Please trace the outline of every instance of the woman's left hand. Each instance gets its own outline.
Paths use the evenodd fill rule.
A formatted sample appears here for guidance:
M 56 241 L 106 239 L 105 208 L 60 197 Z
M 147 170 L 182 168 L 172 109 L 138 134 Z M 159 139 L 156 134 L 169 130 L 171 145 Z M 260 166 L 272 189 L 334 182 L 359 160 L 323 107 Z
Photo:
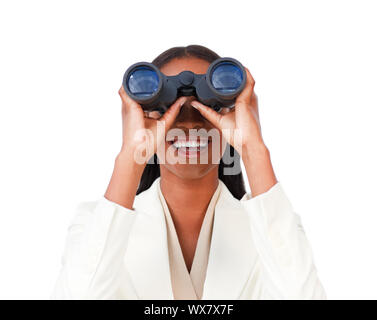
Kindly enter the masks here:
M 197 101 L 191 102 L 191 105 L 197 109 L 202 115 L 218 129 L 219 129 L 229 144 L 235 148 L 241 156 L 244 163 L 251 191 L 254 197 L 267 191 L 277 183 L 270 157 L 269 151 L 263 142 L 259 118 L 257 97 L 254 91 L 255 82 L 248 69 L 245 68 L 247 78 L 245 87 L 236 100 L 234 108 L 230 110 L 225 107 L 221 112 L 217 112 Z
M 219 129 L 229 144 L 230 144 L 241 154 L 244 152 L 252 153 L 264 147 L 259 119 L 258 104 L 257 96 L 254 91 L 255 81 L 247 68 L 245 68 L 247 77 L 245 87 L 241 93 L 237 98 L 235 103 L 235 107 L 231 109 L 225 108 L 218 112 L 209 107 L 195 100 L 190 104 L 195 108 L 210 122 L 218 129 Z M 241 136 L 237 136 L 237 132 L 242 134 Z

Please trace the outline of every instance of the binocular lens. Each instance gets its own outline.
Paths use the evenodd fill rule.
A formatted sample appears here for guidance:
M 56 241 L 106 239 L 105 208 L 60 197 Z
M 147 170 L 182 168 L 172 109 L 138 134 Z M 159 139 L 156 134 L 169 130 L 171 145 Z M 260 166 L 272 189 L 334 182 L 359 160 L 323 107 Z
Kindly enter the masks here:
M 214 69 L 211 76 L 211 83 L 214 88 L 219 92 L 223 94 L 229 94 L 235 92 L 242 84 L 243 78 L 243 74 L 241 69 L 236 65 L 228 62 L 224 62 L 217 65 Z
M 155 70 L 144 66 L 137 68 L 130 73 L 127 83 L 129 91 L 134 95 L 142 99 L 147 98 L 154 94 L 158 90 L 159 86 L 159 77 Z

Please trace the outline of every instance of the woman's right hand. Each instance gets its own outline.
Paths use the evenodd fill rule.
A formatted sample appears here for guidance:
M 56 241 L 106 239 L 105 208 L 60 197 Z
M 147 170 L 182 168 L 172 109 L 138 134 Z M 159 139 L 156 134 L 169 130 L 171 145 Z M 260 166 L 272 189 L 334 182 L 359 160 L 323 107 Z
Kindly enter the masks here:
M 157 149 L 165 140 L 166 134 L 174 122 L 179 112 L 182 105 L 187 101 L 187 97 L 181 97 L 175 101 L 165 113 L 161 117 L 157 111 L 148 113 L 144 111 L 138 103 L 129 97 L 122 86 L 118 91 L 122 101 L 122 109 L 123 139 L 121 153 L 135 153 L 137 149 L 143 149 L 144 154 L 143 157 L 147 161 L 156 153 Z M 158 127 L 163 129 L 157 130 Z
M 105 194 L 105 198 L 122 206 L 129 209 L 133 209 L 133 204 L 141 177 L 148 160 L 156 153 L 158 146 L 165 141 L 166 134 L 174 122 L 179 112 L 181 107 L 186 101 L 188 97 L 182 97 L 176 100 L 174 104 L 166 111 L 162 117 L 149 118 L 140 105 L 128 96 L 122 86 L 119 92 L 122 102 L 122 129 L 123 135 L 122 148 L 116 159 L 112 176 Z M 143 161 L 138 157 L 136 159 L 136 153 L 140 152 L 140 148 L 144 150 Z M 162 125 L 163 130 L 157 130 L 158 125 Z

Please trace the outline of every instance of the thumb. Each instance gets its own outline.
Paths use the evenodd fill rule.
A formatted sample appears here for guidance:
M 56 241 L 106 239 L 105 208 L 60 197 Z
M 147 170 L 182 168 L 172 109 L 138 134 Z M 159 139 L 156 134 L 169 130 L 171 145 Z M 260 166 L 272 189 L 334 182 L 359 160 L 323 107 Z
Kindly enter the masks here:
M 206 106 L 196 100 L 191 102 L 191 105 L 201 113 L 201 115 L 214 125 L 216 127 L 219 129 L 220 129 L 220 121 L 222 117 L 222 115 L 211 108 L 207 106 Z
M 188 97 L 181 97 L 169 108 L 159 120 L 165 122 L 165 125 L 167 130 L 171 127 L 175 120 L 183 104 L 186 102 L 187 98 Z

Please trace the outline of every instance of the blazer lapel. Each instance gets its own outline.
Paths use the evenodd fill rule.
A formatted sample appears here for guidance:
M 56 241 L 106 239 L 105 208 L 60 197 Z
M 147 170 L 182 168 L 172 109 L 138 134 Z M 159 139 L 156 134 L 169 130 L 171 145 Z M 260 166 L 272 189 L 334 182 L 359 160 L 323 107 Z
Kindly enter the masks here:
M 258 259 L 258 254 L 253 242 L 248 217 L 239 201 L 235 199 L 222 181 L 219 182 L 222 184 L 215 210 L 210 250 L 207 269 L 206 278 L 204 285 L 202 299 L 239 299 L 243 289 Z M 129 242 L 125 257 L 125 264 L 133 283 L 135 291 L 140 299 L 174 299 L 171 283 L 166 226 L 164 214 L 157 190 L 158 177 L 149 189 L 138 195 L 135 199 L 134 207 L 137 211 L 137 216 L 129 238 Z
M 207 269 L 206 280 L 204 286 L 202 299 L 239 299 L 243 289 L 258 259 L 257 251 L 253 244 L 248 217 L 238 200 L 234 198 L 223 182 L 221 181 L 222 186 L 218 201 L 215 207 L 215 211 L 210 251 L 209 259 Z
M 135 198 L 134 207 L 137 211 L 137 217 L 130 235 L 129 242 L 125 257 L 125 264 L 132 280 L 137 294 L 140 299 L 173 299 L 173 293 L 171 283 L 165 219 L 161 203 L 158 197 L 157 188 L 160 178 L 157 178 L 150 188 L 140 194 Z

